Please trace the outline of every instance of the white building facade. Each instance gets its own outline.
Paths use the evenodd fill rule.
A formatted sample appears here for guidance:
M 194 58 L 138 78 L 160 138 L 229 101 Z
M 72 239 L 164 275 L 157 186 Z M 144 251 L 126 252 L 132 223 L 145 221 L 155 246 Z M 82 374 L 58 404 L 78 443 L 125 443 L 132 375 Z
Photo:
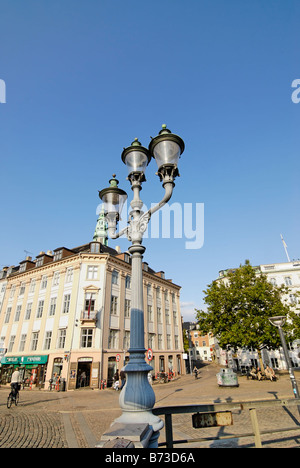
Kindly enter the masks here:
M 298 295 L 300 291 L 300 261 L 293 261 L 284 263 L 264 264 L 255 267 L 257 272 L 265 274 L 270 282 L 276 286 L 286 286 L 290 289 L 288 295 L 284 298 L 295 311 L 299 313 L 297 309 L 299 307 L 300 299 Z M 222 365 L 228 365 L 238 370 L 242 370 L 247 367 L 259 366 L 259 360 L 257 351 L 253 349 L 240 349 L 236 352 L 223 350 L 216 344 L 214 349 L 215 359 Z M 265 365 L 270 365 L 273 369 L 282 370 L 286 369 L 286 365 L 284 357 L 283 350 L 281 349 L 270 351 L 262 349 L 262 358 Z M 297 340 L 288 345 L 290 358 L 294 368 L 300 368 L 300 340 Z M 224 279 L 226 282 L 226 277 L 229 272 L 234 270 L 221 270 L 219 273 L 219 279 Z

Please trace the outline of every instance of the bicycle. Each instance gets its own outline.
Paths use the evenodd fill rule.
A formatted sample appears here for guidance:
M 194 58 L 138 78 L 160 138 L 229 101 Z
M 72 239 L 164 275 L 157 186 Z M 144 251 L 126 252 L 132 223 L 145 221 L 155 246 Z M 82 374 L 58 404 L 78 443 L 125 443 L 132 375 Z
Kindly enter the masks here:
M 7 408 L 10 409 L 12 405 L 13 401 L 15 404 L 15 406 L 17 406 L 19 402 L 19 391 L 17 387 L 12 387 L 12 388 L 7 400 Z

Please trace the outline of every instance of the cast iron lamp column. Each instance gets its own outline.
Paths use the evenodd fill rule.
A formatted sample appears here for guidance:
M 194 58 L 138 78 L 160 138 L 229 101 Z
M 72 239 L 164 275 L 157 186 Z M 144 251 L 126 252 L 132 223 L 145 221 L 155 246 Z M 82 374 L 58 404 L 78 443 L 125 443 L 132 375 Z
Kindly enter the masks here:
M 145 248 L 142 244 L 143 235 L 152 214 L 157 211 L 167 203 L 171 197 L 175 186 L 174 181 L 175 177 L 179 175 L 178 170 L 178 160 L 184 149 L 184 142 L 179 136 L 172 134 L 164 124 L 159 135 L 151 140 L 149 149 L 144 148 L 137 139 L 127 148 L 122 152 L 122 161 L 126 164 L 129 173 L 128 177 L 133 191 L 133 199 L 130 204 L 131 208 L 128 223 L 128 227 L 117 233 L 116 230 L 122 206 L 127 197 L 126 193 L 118 188 L 118 181 L 111 179 L 109 187 L 99 192 L 99 196 L 103 202 L 107 220 L 109 236 L 115 239 L 125 234 L 132 244 L 129 248 L 132 260 L 132 289 L 131 306 L 129 362 L 125 369 L 127 375 L 126 384 L 121 393 L 119 399 L 122 415 L 114 422 L 128 424 L 149 424 L 153 432 L 148 448 L 156 448 L 159 432 L 163 427 L 163 421 L 152 413 L 155 402 L 155 394 L 148 380 L 148 374 L 152 367 L 147 364 L 145 360 L 144 325 L 143 282 L 142 265 L 142 260 Z M 140 197 L 140 192 L 145 181 L 145 170 L 152 157 L 156 160 L 158 167 L 158 174 L 165 190 L 165 194 L 162 201 L 145 213 L 142 210 L 143 203 Z
M 278 316 L 274 317 L 270 317 L 269 320 L 272 325 L 277 327 L 278 328 L 281 341 L 284 354 L 287 367 L 289 372 L 290 378 L 292 384 L 294 396 L 299 399 L 300 397 L 298 388 L 295 376 L 293 371 L 292 364 L 290 359 L 288 350 L 284 334 L 282 328 L 284 325 L 286 321 L 286 316 Z M 300 407 L 298 407 L 299 413 L 300 415 Z

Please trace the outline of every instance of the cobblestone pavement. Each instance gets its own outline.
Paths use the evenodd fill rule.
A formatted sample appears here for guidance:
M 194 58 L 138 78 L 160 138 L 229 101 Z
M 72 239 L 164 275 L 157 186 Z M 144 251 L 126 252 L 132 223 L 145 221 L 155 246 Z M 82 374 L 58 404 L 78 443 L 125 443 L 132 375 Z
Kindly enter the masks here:
M 1 387 L 0 392 L 0 448 L 93 448 L 111 424 L 121 413 L 118 402 L 119 394 L 110 389 L 100 391 L 85 389 L 69 392 L 51 392 L 26 389 L 20 392 L 20 401 L 18 406 L 7 409 L 6 402 L 9 391 L 9 387 Z M 293 398 L 290 380 L 287 375 L 281 376 L 278 382 L 262 381 L 264 382 L 248 381 L 245 377 L 239 378 L 239 388 L 218 388 L 216 381 L 217 366 L 210 365 L 201 369 L 200 379 L 195 380 L 193 376 L 184 376 L 168 384 L 155 384 L 156 406 L 182 405 L 272 399 Z M 262 435 L 263 447 L 300 448 L 300 423 L 299 414 L 296 407 L 280 408 L 261 409 L 257 411 L 260 430 L 273 430 L 294 427 L 295 431 L 282 434 Z M 173 430 L 174 440 L 185 440 L 246 433 L 252 433 L 249 411 L 233 411 L 234 426 L 218 428 L 193 429 L 191 415 L 173 415 Z M 237 438 L 226 440 L 208 440 L 194 443 L 190 442 L 175 447 L 223 448 L 232 447 L 241 448 L 254 446 L 254 440 L 253 436 L 245 438 Z M 165 441 L 164 429 L 158 442 Z M 296 373 L 297 379 L 300 387 L 300 374 Z

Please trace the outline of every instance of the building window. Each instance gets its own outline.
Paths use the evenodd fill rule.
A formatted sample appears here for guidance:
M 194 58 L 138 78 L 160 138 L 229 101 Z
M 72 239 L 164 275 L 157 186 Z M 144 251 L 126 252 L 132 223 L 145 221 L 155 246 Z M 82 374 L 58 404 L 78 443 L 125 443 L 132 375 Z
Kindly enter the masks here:
M 165 310 L 166 324 L 170 325 L 168 324 L 170 324 L 170 316 L 169 309 L 167 309 Z
M 162 323 L 162 317 L 161 308 L 159 307 L 157 307 L 157 321 L 158 323 Z
M 10 296 L 10 298 L 13 298 L 15 293 L 16 287 L 16 285 L 13 285 L 11 289 Z
M 27 336 L 26 334 L 22 334 L 21 336 L 19 350 L 21 352 L 23 352 L 25 348 L 25 345 Z
M 117 285 L 118 285 L 118 279 L 119 275 L 117 271 L 115 269 L 112 273 L 112 284 Z
M 290 303 L 293 305 L 297 305 L 298 301 L 297 302 L 297 298 L 295 294 L 291 294 L 289 295 Z
M 8 307 L 6 311 L 4 323 L 9 323 L 10 319 L 11 313 L 12 308 L 10 307 Z
M 16 336 L 14 335 L 13 334 L 10 338 L 10 340 L 8 348 L 8 352 L 12 352 L 14 345 Z
M 97 243 L 91 243 L 90 245 L 90 249 L 91 253 L 100 253 L 100 243 L 96 242 Z
M 291 277 L 285 277 L 284 279 L 286 287 L 287 286 L 291 286 L 292 284 L 292 282 Z
M 123 345 L 123 349 L 128 350 L 130 346 L 130 333 L 129 331 L 125 331 L 124 334 Z
M 19 321 L 22 307 L 22 305 L 18 305 L 17 307 L 14 321 L 17 322 Z
M 46 289 L 47 285 L 47 276 L 43 276 L 42 278 L 41 285 L 41 289 Z
M 34 293 L 35 289 L 36 281 L 36 279 L 32 279 L 30 284 L 29 293 Z
M 127 299 L 125 299 L 125 306 L 124 317 L 126 318 L 130 318 L 131 302 L 131 300 Z
M 110 330 L 109 336 L 108 347 L 110 349 L 116 349 L 118 345 L 118 332 L 115 330 Z
M 50 303 L 49 316 L 53 316 L 55 315 L 56 307 L 56 303 L 57 299 L 56 297 L 52 297 L 50 301 Z
M 36 351 L 37 349 L 38 342 L 39 336 L 39 332 L 33 332 L 32 335 L 31 347 L 31 351 Z
M 150 333 L 148 336 L 148 348 L 149 348 L 153 349 L 154 347 L 155 334 Z
M 178 350 L 179 348 L 179 340 L 177 335 L 175 335 L 175 349 Z
M 20 287 L 19 296 L 24 295 L 25 291 L 25 284 L 26 283 L 22 282 Z
M 153 322 L 153 316 L 152 305 L 148 305 L 147 307 L 148 317 L 148 322 Z
M 111 315 L 117 315 L 117 311 L 118 299 L 116 296 L 111 296 L 111 307 L 110 311 Z
M 128 274 L 125 279 L 125 287 L 126 289 L 130 289 L 131 287 L 131 278 Z
M 66 273 L 66 277 L 65 282 L 68 283 L 72 282 L 73 278 L 73 268 L 68 268 Z
M 64 296 L 63 309 L 62 313 L 64 314 L 68 314 L 69 313 L 70 303 L 70 298 L 71 294 L 65 294 Z
M 178 325 L 177 320 L 177 310 L 173 309 L 173 318 L 174 326 L 177 325 Z
M 32 307 L 32 303 L 28 303 L 26 308 L 25 319 L 26 320 L 30 320 Z
M 51 346 L 52 332 L 53 331 L 47 331 L 45 337 L 44 350 L 49 350 Z
M 59 284 L 60 273 L 57 271 L 54 273 L 52 286 L 55 287 L 53 286 L 58 286 Z
M 34 266 L 39 267 L 43 265 L 43 263 L 44 257 L 43 256 L 41 257 L 36 260 L 36 265 Z
M 158 349 L 161 350 L 163 349 L 163 343 L 162 334 L 158 334 Z
M 81 336 L 81 348 L 92 348 L 93 340 L 93 329 L 82 329 Z
M 57 348 L 59 349 L 63 349 L 65 347 L 66 333 L 66 329 L 59 329 L 58 333 L 58 337 Z
M 97 279 L 98 277 L 98 266 L 88 266 L 87 271 L 87 279 L 92 280 Z
M 169 334 L 167 334 L 167 349 L 171 349 L 171 335 Z
M 96 294 L 94 293 L 86 293 L 85 296 L 85 309 L 84 307 L 85 312 L 90 312 L 95 310 Z
M 40 300 L 38 304 L 38 306 L 36 318 L 41 318 L 43 313 L 44 301 L 45 300 Z
M 55 252 L 54 253 L 53 261 L 57 261 L 61 259 L 62 258 L 63 250 L 61 250 L 63 249 L 59 250 Z
M 274 286 L 276 286 L 276 278 L 272 277 L 271 279 L 270 277 L 270 283 Z

